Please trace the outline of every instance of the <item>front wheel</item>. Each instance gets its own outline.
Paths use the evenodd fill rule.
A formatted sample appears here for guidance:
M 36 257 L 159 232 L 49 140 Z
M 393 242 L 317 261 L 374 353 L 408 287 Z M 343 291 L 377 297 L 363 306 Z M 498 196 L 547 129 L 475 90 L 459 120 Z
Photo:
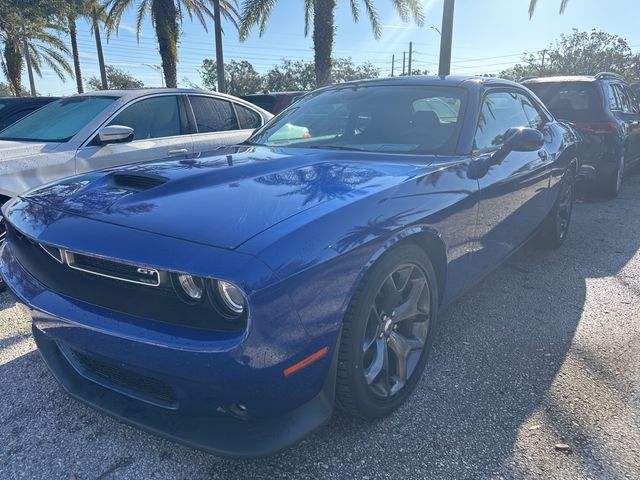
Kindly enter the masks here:
M 575 175 L 573 171 L 569 170 L 565 174 L 561 181 L 560 192 L 552 210 L 545 220 L 537 239 L 539 244 L 544 247 L 551 248 L 559 248 L 563 243 L 566 237 L 570 223 L 573 209 L 575 194 Z
M 435 272 L 429 258 L 421 248 L 413 244 L 406 244 L 397 247 L 386 254 L 370 270 L 355 294 L 345 316 L 340 344 L 337 380 L 337 397 L 339 406 L 352 415 L 367 418 L 373 418 L 388 415 L 400 406 L 413 391 L 424 369 L 432 340 L 437 311 L 437 284 Z

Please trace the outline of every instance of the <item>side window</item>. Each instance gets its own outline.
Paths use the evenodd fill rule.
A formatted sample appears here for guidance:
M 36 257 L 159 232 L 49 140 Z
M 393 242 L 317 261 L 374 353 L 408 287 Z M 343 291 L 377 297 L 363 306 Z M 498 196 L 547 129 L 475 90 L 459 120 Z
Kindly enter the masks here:
M 504 135 L 509 128 L 529 125 L 529 120 L 526 115 L 519 98 L 520 94 L 509 92 L 497 92 L 490 93 L 484 98 L 477 128 L 474 140 L 474 151 L 480 151 L 493 150 L 500 147 L 503 143 L 503 139 Z
M 614 84 L 614 90 L 615 88 L 620 103 L 621 109 L 624 113 L 633 113 L 633 110 L 630 98 L 629 98 L 625 89 L 623 85 L 619 84 Z
M 529 121 L 528 124 L 531 128 L 541 129 L 548 120 L 546 115 L 540 111 L 536 105 L 525 95 L 520 95 L 522 106 Z
M 608 102 L 610 110 L 617 111 L 621 110 L 621 106 L 620 104 L 613 85 L 608 83 L 607 88 L 607 92 Z
M 176 136 L 181 134 L 178 100 L 176 96 L 159 96 L 141 100 L 127 107 L 112 120 L 108 125 L 121 125 L 128 126 L 134 129 L 134 136 L 133 140 L 137 140 Z
M 238 117 L 238 121 L 241 129 L 254 129 L 260 127 L 262 123 L 262 117 L 256 112 L 244 106 L 237 104 L 234 104 L 236 112 Z
M 633 113 L 640 113 L 640 104 L 636 95 L 633 90 L 629 87 L 625 86 L 625 90 L 631 102 L 631 106 Z
M 199 133 L 216 132 L 234 130 L 239 128 L 235 113 L 231 104 L 229 101 L 203 96 L 189 96 L 190 101 L 192 106 L 196 121 L 197 131 Z

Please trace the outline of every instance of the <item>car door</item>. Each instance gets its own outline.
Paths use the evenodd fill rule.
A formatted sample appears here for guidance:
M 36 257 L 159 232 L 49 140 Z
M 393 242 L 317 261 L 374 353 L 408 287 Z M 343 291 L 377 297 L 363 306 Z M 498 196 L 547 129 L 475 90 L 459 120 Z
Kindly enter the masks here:
M 127 142 L 102 145 L 99 141 L 97 132 L 87 145 L 79 149 L 76 156 L 76 168 L 78 173 L 127 164 L 190 154 L 193 149 L 191 137 L 187 122 L 186 108 L 180 95 L 156 95 L 142 98 L 126 105 L 102 126 L 123 125 L 133 128 L 134 132 L 133 140 Z
M 255 111 L 241 104 L 224 99 L 205 95 L 188 95 L 191 108 L 192 120 L 195 126 L 196 133 L 192 134 L 192 139 L 195 152 L 202 152 L 226 145 L 234 145 L 245 141 L 262 122 L 262 116 Z
M 473 155 L 477 161 L 489 161 L 491 165 L 487 173 L 479 178 L 480 198 L 477 223 L 478 243 L 474 257 L 475 269 L 480 272 L 485 272 L 491 269 L 528 238 L 543 220 L 550 209 L 548 195 L 551 162 L 548 154 L 544 147 L 540 151 L 527 152 L 509 151 L 504 145 L 504 135 L 509 128 L 518 127 L 531 127 L 523 106 L 527 98 L 515 90 L 491 90 L 484 96 L 474 140 Z

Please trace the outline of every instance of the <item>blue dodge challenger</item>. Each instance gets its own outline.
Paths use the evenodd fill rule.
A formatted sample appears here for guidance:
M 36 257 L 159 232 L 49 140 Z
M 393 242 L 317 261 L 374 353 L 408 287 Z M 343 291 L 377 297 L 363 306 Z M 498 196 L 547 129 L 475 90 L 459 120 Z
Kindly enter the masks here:
M 461 77 L 409 77 L 354 82 L 322 89 L 306 96 L 261 128 L 244 144 L 214 151 L 76 176 L 24 194 L 4 206 L 7 234 L 1 255 L 1 273 L 10 288 L 32 313 L 34 338 L 49 369 L 70 395 L 123 421 L 186 444 L 226 456 L 261 456 L 286 448 L 329 420 L 335 404 L 350 414 L 368 418 L 385 416 L 399 407 L 413 391 L 423 372 L 440 311 L 532 237 L 548 247 L 560 247 L 568 230 L 573 204 L 575 176 L 579 167 L 578 140 L 571 127 L 557 121 L 528 89 L 505 80 Z

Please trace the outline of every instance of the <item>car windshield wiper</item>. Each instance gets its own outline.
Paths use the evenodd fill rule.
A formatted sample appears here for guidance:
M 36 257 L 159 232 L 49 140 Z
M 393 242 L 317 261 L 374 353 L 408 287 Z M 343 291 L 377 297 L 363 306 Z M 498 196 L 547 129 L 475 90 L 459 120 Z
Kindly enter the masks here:
M 323 145 L 319 145 L 317 146 L 306 146 L 303 148 L 322 149 L 334 150 L 355 151 L 363 151 L 363 149 L 353 147 L 343 146 Z
M 257 143 L 248 141 L 249 140 L 246 140 L 238 144 L 240 145 L 257 146 L 264 146 L 264 144 Z

